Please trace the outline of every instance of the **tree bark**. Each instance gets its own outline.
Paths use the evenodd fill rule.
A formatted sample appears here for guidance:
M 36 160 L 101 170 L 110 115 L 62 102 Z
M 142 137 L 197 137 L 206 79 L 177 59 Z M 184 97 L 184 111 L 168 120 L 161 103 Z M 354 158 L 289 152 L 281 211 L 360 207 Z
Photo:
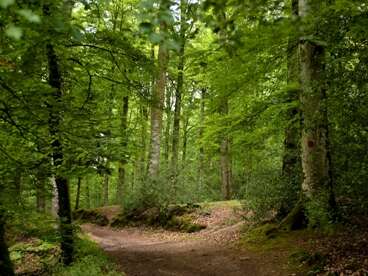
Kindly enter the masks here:
M 60 106 L 54 106 L 54 104 L 49 104 L 50 115 L 49 120 L 49 128 L 52 139 L 51 147 L 52 149 L 52 158 L 55 171 L 55 180 L 58 196 L 58 214 L 60 221 L 61 247 L 62 253 L 62 257 L 64 264 L 69 265 L 73 259 L 73 234 L 69 193 L 68 180 L 60 173 L 59 169 L 63 164 L 63 150 L 60 138 L 60 125 L 62 118 L 62 116 L 59 110 L 61 110 Z M 49 73 L 49 84 L 54 90 L 53 98 L 54 97 L 55 104 L 60 105 L 62 100 L 62 82 L 58 59 L 52 44 L 48 43 L 46 47 Z
M 177 81 L 177 85 L 175 93 L 175 101 L 174 122 L 172 138 L 172 148 L 171 171 L 174 193 L 176 190 L 178 171 L 179 148 L 180 142 L 180 131 L 181 111 L 182 97 L 184 82 L 185 51 L 186 41 L 186 17 L 185 11 L 186 1 L 182 0 L 180 2 L 180 30 L 179 39 L 180 47 L 178 57 L 179 60 L 177 69 L 178 71 Z
M 171 132 L 172 118 L 172 112 L 171 108 L 172 108 L 171 104 L 172 94 L 172 89 L 168 88 L 166 92 L 166 104 L 165 108 L 166 112 L 166 118 L 165 135 L 164 154 L 164 160 L 166 165 L 168 165 L 170 153 L 170 143 L 171 135 L 170 137 Z
M 122 147 L 124 151 L 124 154 L 119 161 L 118 176 L 117 194 L 116 195 L 117 203 L 121 203 L 123 201 L 126 178 L 126 165 L 128 162 L 127 156 L 128 136 L 128 123 L 129 101 L 129 97 L 124 95 L 123 102 L 121 116 L 121 125 L 122 143 Z
M 303 115 L 303 122 L 301 143 L 302 145 L 302 153 L 301 157 L 304 176 L 304 181 L 302 187 L 303 193 L 308 202 L 311 202 L 320 209 L 319 212 L 323 212 L 324 216 L 329 216 L 332 187 L 330 170 L 331 170 L 329 158 L 327 129 L 328 121 L 326 107 L 326 83 L 324 80 L 324 70 L 325 50 L 324 46 L 307 38 L 309 34 L 303 34 L 305 38 L 300 39 L 299 47 L 300 55 L 300 71 L 301 93 L 300 98 Z M 299 15 L 303 21 L 318 11 L 320 4 L 315 1 L 307 0 L 299 0 Z M 318 222 L 324 218 L 318 217 L 312 218 Z
M 159 46 L 158 63 L 158 71 L 156 79 L 152 97 L 151 118 L 151 134 L 149 155 L 148 166 L 148 173 L 151 179 L 155 179 L 159 176 L 160 168 L 161 137 L 162 128 L 163 106 L 165 94 L 166 82 L 166 76 L 168 60 L 168 50 L 163 41 Z M 164 35 L 167 29 L 166 23 L 162 22 L 160 26 L 160 33 Z M 168 9 L 168 5 L 166 0 L 161 0 L 161 9 Z

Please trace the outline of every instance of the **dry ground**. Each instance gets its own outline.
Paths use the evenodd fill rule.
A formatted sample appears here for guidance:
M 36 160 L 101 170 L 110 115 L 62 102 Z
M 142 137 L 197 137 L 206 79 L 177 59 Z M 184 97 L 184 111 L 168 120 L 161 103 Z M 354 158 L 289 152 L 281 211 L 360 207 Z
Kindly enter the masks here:
M 241 209 L 236 202 L 231 203 L 219 203 L 206 206 L 195 218 L 198 222 L 206 224 L 208 228 L 198 233 L 191 234 L 183 233 L 175 233 L 162 230 L 143 228 L 127 228 L 116 230 L 106 227 L 100 227 L 88 224 L 83 226 L 84 231 L 104 249 L 119 265 L 128 276 L 157 276 L 161 275 L 190 276 L 202 275 L 207 276 L 226 276 L 289 275 L 281 267 L 278 256 L 263 257 L 256 254 L 239 249 L 235 242 L 238 238 L 243 222 Z

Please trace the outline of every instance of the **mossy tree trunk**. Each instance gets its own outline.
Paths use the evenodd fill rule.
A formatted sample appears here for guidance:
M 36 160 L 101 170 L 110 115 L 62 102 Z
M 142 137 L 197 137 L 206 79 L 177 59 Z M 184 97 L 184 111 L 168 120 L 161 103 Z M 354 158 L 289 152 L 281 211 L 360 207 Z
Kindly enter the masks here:
M 304 178 L 302 189 L 306 201 L 308 212 L 308 219 L 315 224 L 324 224 L 329 218 L 331 210 L 331 204 L 332 186 L 330 174 L 331 166 L 329 158 L 328 137 L 328 121 L 326 108 L 326 95 L 325 66 L 325 47 L 315 39 L 310 39 L 311 34 L 303 32 L 303 36 L 300 40 L 299 46 L 300 58 L 300 76 L 301 88 L 300 99 L 303 116 L 302 136 L 301 140 L 302 154 L 301 156 Z M 299 0 L 299 14 L 302 24 L 307 24 L 309 18 L 316 15 L 324 1 Z

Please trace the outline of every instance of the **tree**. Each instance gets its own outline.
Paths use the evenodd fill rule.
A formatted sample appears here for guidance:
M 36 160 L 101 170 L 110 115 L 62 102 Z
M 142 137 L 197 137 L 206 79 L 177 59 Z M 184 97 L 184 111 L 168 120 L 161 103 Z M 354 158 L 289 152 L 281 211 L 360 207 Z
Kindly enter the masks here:
M 168 47 L 166 46 L 164 37 L 165 37 L 167 33 L 167 22 L 162 19 L 160 23 L 160 33 L 163 38 L 160 43 L 158 53 L 158 63 L 157 76 L 155 79 L 155 83 L 152 96 L 151 117 L 151 133 L 149 154 L 148 167 L 148 173 L 151 179 L 155 179 L 159 176 L 160 168 L 161 139 L 163 110 L 165 94 L 166 84 L 166 76 L 168 60 Z M 164 14 L 169 11 L 169 1 L 165 0 L 160 1 L 160 12 Z
M 49 40 L 46 45 L 46 51 L 48 63 L 48 82 L 53 91 L 54 102 L 48 104 L 49 116 L 49 130 L 53 141 L 51 145 L 52 151 L 52 161 L 55 168 L 55 181 L 57 190 L 58 202 L 58 214 L 60 223 L 59 226 L 60 227 L 61 243 L 62 256 L 64 264 L 69 265 L 73 259 L 73 234 L 69 188 L 68 180 L 60 171 L 64 160 L 63 147 L 60 138 L 60 121 L 63 119 L 61 111 L 62 98 L 63 94 L 62 89 L 63 86 L 62 81 L 61 70 L 56 52 L 55 51 L 53 42 Z M 51 16 L 53 7 L 46 5 L 44 7 L 44 11 L 46 18 Z M 68 8 L 67 4 L 64 8 Z
M 334 206 L 331 205 L 333 201 L 331 170 L 331 166 L 329 158 L 328 121 L 326 107 L 326 95 L 325 50 L 325 45 L 311 38 L 317 33 L 304 33 L 299 45 L 300 53 L 300 72 L 301 92 L 300 96 L 301 108 L 303 115 L 303 124 L 301 141 L 302 149 L 302 162 L 304 177 L 302 188 L 303 192 L 308 204 L 316 205 L 319 210 L 317 215 L 312 214 L 313 210 L 309 210 L 309 219 L 313 220 L 313 223 L 319 223 L 329 219 L 329 214 Z M 322 1 L 303 0 L 299 0 L 299 15 L 305 27 L 309 19 L 317 14 L 321 7 Z

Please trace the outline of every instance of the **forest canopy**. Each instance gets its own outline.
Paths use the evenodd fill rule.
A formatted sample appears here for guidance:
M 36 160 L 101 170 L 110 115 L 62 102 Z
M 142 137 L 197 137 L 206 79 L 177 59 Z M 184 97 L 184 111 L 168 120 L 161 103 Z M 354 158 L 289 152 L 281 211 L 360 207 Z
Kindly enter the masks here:
M 0 0 L 0 226 L 0 270 L 14 275 L 6 244 L 6 234 L 23 218 L 37 213 L 57 218 L 63 263 L 71 264 L 75 253 L 75 233 L 72 211 L 120 204 L 126 210 L 182 204 L 236 199 L 244 201 L 244 207 L 253 212 L 255 221 L 273 217 L 281 228 L 324 227 L 345 221 L 352 214 L 367 215 L 368 141 L 368 2 L 364 0 L 62 0 Z

